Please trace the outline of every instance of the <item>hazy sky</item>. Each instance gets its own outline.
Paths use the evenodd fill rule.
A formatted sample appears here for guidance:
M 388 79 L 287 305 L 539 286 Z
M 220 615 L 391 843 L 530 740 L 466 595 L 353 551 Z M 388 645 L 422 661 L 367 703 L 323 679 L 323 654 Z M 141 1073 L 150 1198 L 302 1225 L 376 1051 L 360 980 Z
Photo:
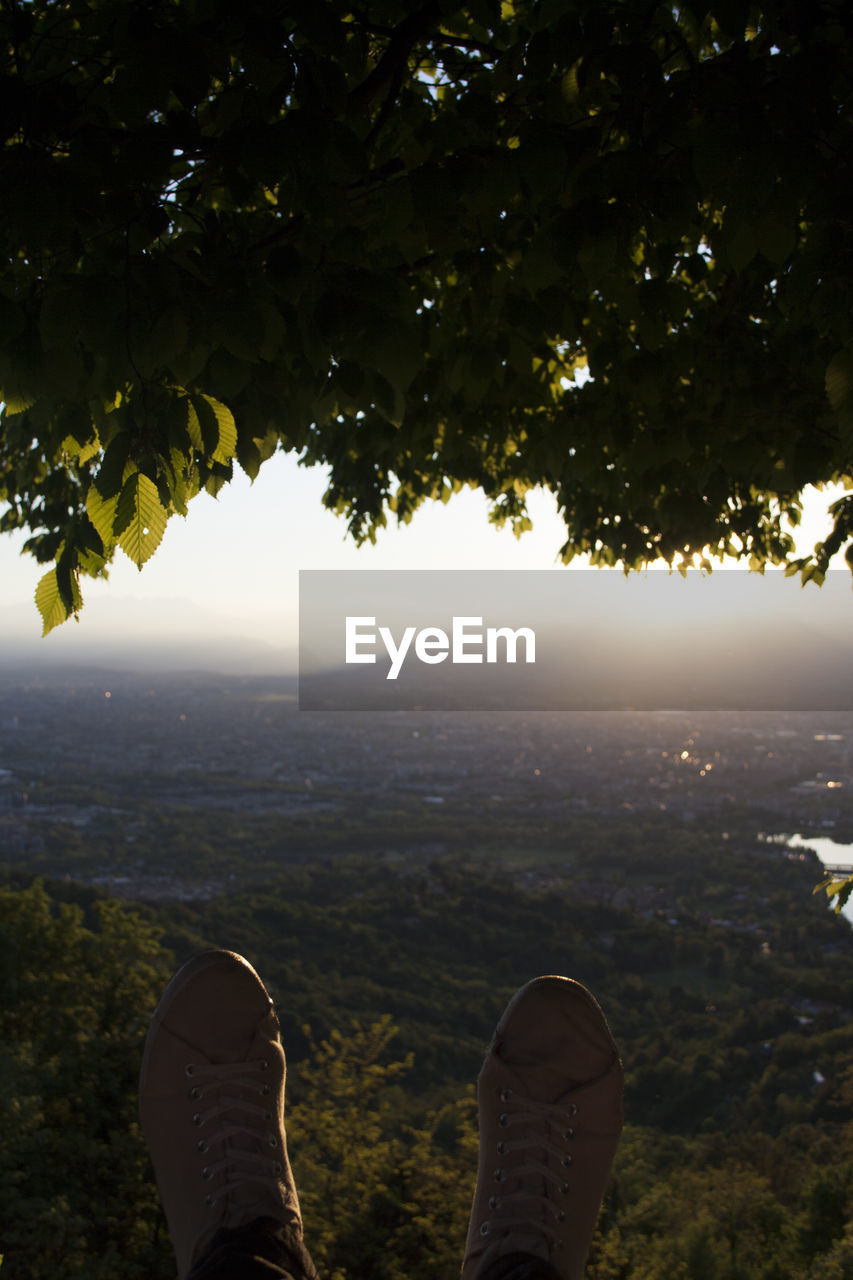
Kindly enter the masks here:
M 552 496 L 537 492 L 529 501 L 535 529 L 517 541 L 509 530 L 497 530 L 488 523 L 483 495 L 465 490 L 446 505 L 432 504 L 419 512 L 410 525 L 381 532 L 376 546 L 357 548 L 347 536 L 344 522 L 321 507 L 325 471 L 298 467 L 292 455 L 279 454 L 263 466 L 253 487 L 240 471 L 216 500 L 203 493 L 191 503 L 188 520 L 171 519 L 160 548 L 140 573 L 119 550 L 108 582 L 83 580 L 85 606 L 79 624 L 69 622 L 42 641 L 32 593 L 45 568 L 21 553 L 23 535 L 0 535 L 0 579 L 3 603 L 0 609 L 0 646 L 29 641 L 58 660 L 78 654 L 85 643 L 108 644 L 128 636 L 175 638 L 189 642 L 195 634 L 249 637 L 268 645 L 289 648 L 294 644 L 299 569 L 553 569 L 564 534 Z M 832 495 L 814 493 L 800 546 L 811 546 L 828 524 L 825 512 Z

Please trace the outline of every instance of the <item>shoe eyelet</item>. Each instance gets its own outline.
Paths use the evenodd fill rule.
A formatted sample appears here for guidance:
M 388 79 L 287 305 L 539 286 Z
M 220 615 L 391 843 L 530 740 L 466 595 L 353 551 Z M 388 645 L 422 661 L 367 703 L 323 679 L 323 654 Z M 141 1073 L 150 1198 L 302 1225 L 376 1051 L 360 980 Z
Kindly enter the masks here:
M 508 1088 L 499 1091 L 499 1098 L 501 1102 L 505 1102 L 509 1101 L 512 1095 L 512 1090 Z
M 495 1181 L 502 1183 L 506 1180 L 505 1177 L 504 1170 L 500 1167 L 495 1169 L 494 1176 Z
M 266 1121 L 272 1121 L 273 1116 L 271 1111 L 268 1110 L 264 1112 L 264 1117 Z
M 573 1138 L 575 1132 L 573 1128 L 568 1128 L 563 1132 L 563 1137 L 565 1140 L 569 1140 Z
M 209 1167 L 205 1166 L 202 1170 L 201 1174 L 202 1180 L 209 1181 L 212 1175 Z
M 191 1122 L 194 1127 L 200 1127 L 202 1123 L 202 1119 L 200 1113 L 196 1112 L 192 1117 L 192 1121 Z
M 562 1210 L 560 1210 L 557 1216 L 557 1222 L 561 1223 L 565 1222 L 566 1216 L 565 1212 Z
M 202 1091 L 198 1086 L 193 1086 L 189 1091 L 188 1095 L 190 1100 L 197 1101 L 201 1100 L 202 1096 L 203 1096 Z
M 272 1167 L 273 1171 L 276 1175 L 280 1175 L 283 1171 L 281 1163 L 274 1161 Z
M 507 1147 L 505 1141 L 499 1141 L 496 1148 L 498 1155 L 505 1155 L 507 1152 Z
M 208 1193 L 205 1197 L 204 1203 L 208 1207 L 212 1207 L 215 1203 L 215 1198 L 212 1194 Z
M 491 1196 L 489 1199 L 489 1207 L 493 1210 L 497 1210 L 500 1206 L 501 1203 L 497 1196 Z
M 276 1136 L 270 1134 L 268 1141 L 269 1146 L 274 1149 L 278 1147 L 278 1140 Z
M 570 1190 L 568 1182 L 563 1182 L 560 1187 L 560 1191 L 564 1196 L 569 1194 L 569 1190 Z
M 507 1113 L 502 1113 L 498 1118 L 498 1124 L 502 1127 L 507 1127 L 509 1123 L 509 1117 Z
M 271 1086 L 265 1082 L 262 1086 L 259 1092 L 261 1096 L 268 1096 L 271 1092 Z
M 575 1117 L 578 1113 L 578 1108 L 577 1104 L 573 1103 L 569 1105 L 568 1112 L 569 1117 Z
M 259 1069 L 263 1071 L 268 1070 L 269 1066 L 269 1062 L 265 1059 L 260 1059 L 258 1062 Z
M 489 1222 L 484 1222 L 480 1228 L 480 1232 L 481 1236 L 487 1236 L 489 1233 Z
M 200 1139 L 197 1143 L 196 1148 L 198 1152 L 202 1153 L 206 1153 L 208 1149 L 208 1143 L 206 1139 Z
M 572 1156 L 569 1154 L 562 1159 L 561 1163 L 564 1168 L 567 1168 L 571 1166 L 573 1162 Z
M 195 1075 L 195 1065 L 191 1063 L 186 1065 L 185 1070 L 187 1076 L 192 1077 Z

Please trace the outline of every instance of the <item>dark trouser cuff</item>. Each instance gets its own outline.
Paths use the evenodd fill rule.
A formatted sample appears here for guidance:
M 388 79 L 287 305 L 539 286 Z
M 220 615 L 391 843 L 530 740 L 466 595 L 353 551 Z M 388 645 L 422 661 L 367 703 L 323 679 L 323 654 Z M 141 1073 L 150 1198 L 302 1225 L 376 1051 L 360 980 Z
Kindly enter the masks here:
M 217 1232 L 204 1256 L 196 1263 L 188 1275 L 187 1280 L 318 1280 L 317 1273 L 300 1235 L 290 1226 L 284 1225 L 271 1218 L 260 1218 L 246 1226 L 236 1229 L 222 1229 Z
M 476 1280 L 563 1280 L 552 1264 L 533 1254 L 525 1252 L 516 1252 L 500 1256 L 490 1263 L 477 1275 Z

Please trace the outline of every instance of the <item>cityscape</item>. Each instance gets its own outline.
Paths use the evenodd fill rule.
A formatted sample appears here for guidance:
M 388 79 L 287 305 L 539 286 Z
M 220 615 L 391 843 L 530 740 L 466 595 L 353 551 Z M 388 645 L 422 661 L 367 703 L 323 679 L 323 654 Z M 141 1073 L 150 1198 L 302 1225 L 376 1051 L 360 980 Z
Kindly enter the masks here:
M 853 712 L 639 711 L 534 713 L 454 712 L 300 713 L 294 678 L 146 675 L 81 669 L 15 676 L 0 687 L 0 847 L 3 864 L 92 881 L 124 897 L 205 897 L 277 867 L 354 852 L 394 865 L 445 857 L 487 856 L 529 878 L 564 873 L 595 827 L 635 831 L 650 825 L 698 831 L 769 856 L 818 860 L 803 844 L 818 837 L 835 849 L 834 864 L 846 865 L 853 836 Z M 584 877 L 595 882 L 595 868 L 585 865 Z

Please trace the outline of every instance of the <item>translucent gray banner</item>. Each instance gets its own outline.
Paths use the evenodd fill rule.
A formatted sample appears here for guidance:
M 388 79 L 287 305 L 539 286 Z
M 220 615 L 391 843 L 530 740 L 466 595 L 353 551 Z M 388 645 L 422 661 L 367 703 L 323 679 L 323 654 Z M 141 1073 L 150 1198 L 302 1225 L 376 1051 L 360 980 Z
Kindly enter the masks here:
M 679 574 L 552 570 L 536 572 L 496 571 L 301 571 L 299 704 L 301 710 L 539 710 L 670 709 L 853 710 L 853 594 L 849 572 L 831 572 L 821 588 L 773 572 L 761 576 L 733 570 Z

